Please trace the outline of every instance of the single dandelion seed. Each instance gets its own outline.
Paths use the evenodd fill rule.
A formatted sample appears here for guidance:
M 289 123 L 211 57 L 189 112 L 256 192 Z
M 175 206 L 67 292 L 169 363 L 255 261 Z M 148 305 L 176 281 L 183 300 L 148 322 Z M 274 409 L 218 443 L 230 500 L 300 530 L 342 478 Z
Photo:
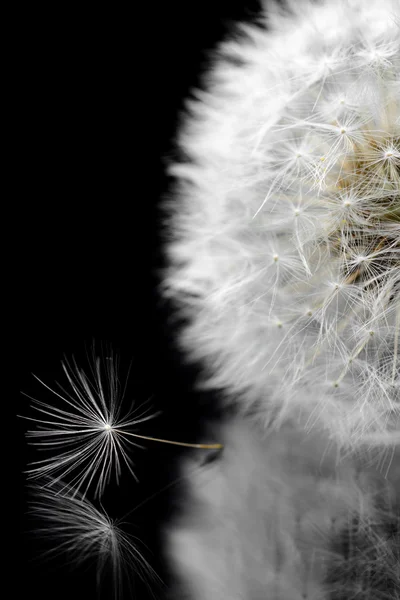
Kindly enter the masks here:
M 108 357 L 105 363 L 98 357 L 93 357 L 93 363 L 90 367 L 90 375 L 86 374 L 76 363 L 75 359 L 62 361 L 62 366 L 69 386 L 69 390 L 58 384 L 60 391 L 55 390 L 36 377 L 39 382 L 56 397 L 57 401 L 54 405 L 34 398 L 32 407 L 41 415 L 37 417 L 22 417 L 38 424 L 37 429 L 28 431 L 26 436 L 39 450 L 48 452 L 50 456 L 41 460 L 32 462 L 27 475 L 32 479 L 47 477 L 47 485 L 52 485 L 71 477 L 70 482 L 76 490 L 85 495 L 92 484 L 95 486 L 94 496 L 99 497 L 103 495 L 106 486 L 113 476 L 119 482 L 123 466 L 127 469 L 136 480 L 131 452 L 135 448 L 144 448 L 138 443 L 140 439 L 190 447 L 201 449 L 222 449 L 222 444 L 193 444 L 145 436 L 134 432 L 138 425 L 156 417 L 160 412 L 150 413 L 146 403 L 136 407 L 131 402 L 127 410 L 123 413 L 123 403 L 127 386 L 122 388 L 118 373 L 119 365 L 118 357 Z
M 52 485 L 71 476 L 70 484 L 85 495 L 91 484 L 95 485 L 95 497 L 102 495 L 107 484 L 113 475 L 119 481 L 123 464 L 136 479 L 133 467 L 133 462 L 130 456 L 131 446 L 139 446 L 123 433 L 156 416 L 156 413 L 149 414 L 149 408 L 130 406 L 126 413 L 122 414 L 122 403 L 125 393 L 118 376 L 118 358 L 114 357 L 105 363 L 98 357 L 93 357 L 89 376 L 77 365 L 75 359 L 62 361 L 62 367 L 70 388 L 57 384 L 60 391 L 51 388 L 37 377 L 36 378 L 45 388 L 54 394 L 56 402 L 52 404 L 33 398 L 33 409 L 39 413 L 38 417 L 23 417 L 37 423 L 38 429 L 27 431 L 27 437 L 39 450 L 48 452 L 51 456 L 31 463 L 28 473 L 29 477 L 35 479 L 47 476 L 47 485 Z

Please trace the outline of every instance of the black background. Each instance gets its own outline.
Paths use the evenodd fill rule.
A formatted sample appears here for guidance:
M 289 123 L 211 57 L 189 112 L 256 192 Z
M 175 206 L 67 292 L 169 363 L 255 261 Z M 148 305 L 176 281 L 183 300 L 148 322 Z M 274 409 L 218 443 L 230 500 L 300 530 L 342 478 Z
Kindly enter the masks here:
M 250 18 L 257 8 L 257 2 L 168 2 L 120 8 L 115 6 L 26 8 L 17 18 L 15 85 L 12 91 L 16 175 L 12 190 L 16 226 L 11 254 L 16 260 L 15 270 L 13 335 L 17 337 L 18 388 L 15 412 L 32 417 L 29 399 L 19 391 L 48 402 L 50 398 L 31 373 L 50 385 L 64 382 L 60 360 L 73 355 L 85 367 L 85 353 L 95 341 L 97 348 L 109 344 L 122 358 L 122 376 L 132 360 L 127 396 L 140 404 L 151 397 L 151 406 L 163 414 L 141 428 L 144 434 L 191 442 L 202 440 L 204 419 L 213 417 L 216 398 L 192 390 L 197 369 L 186 367 L 174 346 L 174 332 L 168 322 L 171 310 L 157 295 L 158 269 L 163 266 L 157 205 L 170 184 L 164 173 L 165 161 L 174 157 L 173 136 L 185 98 L 207 66 L 208 52 L 237 19 Z M 170 579 L 163 557 L 160 530 L 179 507 L 181 485 L 172 483 L 179 476 L 178 465 L 182 450 L 150 442 L 135 455 L 139 485 L 126 472 L 119 487 L 111 485 L 104 502 L 115 518 L 138 505 L 129 520 L 132 531 L 148 548 L 141 547 L 150 563 L 165 581 L 165 586 L 150 586 L 155 598 L 166 598 Z M 20 538 L 12 597 L 28 592 L 31 599 L 97 598 L 94 565 L 75 570 L 68 567 L 63 557 L 48 562 L 36 558 L 48 546 L 32 532 L 32 521 L 26 516 L 29 498 L 24 470 L 37 455 L 23 437 L 30 423 L 18 418 L 19 443 Z M 143 599 L 153 595 L 137 578 L 135 590 L 122 596 Z M 101 598 L 111 598 L 105 579 Z

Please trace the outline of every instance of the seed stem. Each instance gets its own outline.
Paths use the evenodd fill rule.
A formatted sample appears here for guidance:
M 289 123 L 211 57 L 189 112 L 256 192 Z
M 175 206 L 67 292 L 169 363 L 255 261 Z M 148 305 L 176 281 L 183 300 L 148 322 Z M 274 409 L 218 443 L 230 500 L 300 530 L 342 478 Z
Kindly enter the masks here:
M 164 443 L 200 449 L 222 449 L 223 445 L 218 443 L 210 444 L 197 444 L 181 442 L 163 439 L 152 437 L 136 434 L 113 428 L 113 431 L 120 433 L 124 435 L 128 435 L 142 439 Z

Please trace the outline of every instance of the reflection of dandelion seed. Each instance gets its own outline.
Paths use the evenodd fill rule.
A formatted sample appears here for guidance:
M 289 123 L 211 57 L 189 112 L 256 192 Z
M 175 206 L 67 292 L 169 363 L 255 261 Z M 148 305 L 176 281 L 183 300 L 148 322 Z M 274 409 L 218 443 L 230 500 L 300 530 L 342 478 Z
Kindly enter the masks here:
M 27 436 L 36 441 L 32 443 L 43 449 L 52 451 L 53 456 L 32 463 L 33 467 L 29 472 L 30 478 L 49 477 L 47 485 L 52 485 L 72 473 L 74 474 L 71 484 L 75 486 L 76 492 L 83 488 L 83 496 L 97 476 L 95 496 L 101 496 L 114 471 L 118 482 L 121 472 L 121 467 L 124 463 L 134 477 L 133 463 L 128 453 L 129 445 L 139 445 L 127 437 L 129 429 L 154 417 L 156 414 L 148 414 L 148 409 L 140 411 L 140 407 L 130 409 L 125 415 L 121 415 L 121 404 L 125 391 L 121 389 L 118 373 L 118 362 L 115 356 L 107 357 L 102 369 L 100 358 L 95 358 L 91 367 L 92 378 L 88 377 L 83 370 L 78 367 L 74 359 L 71 364 L 66 360 L 62 365 L 70 387 L 69 392 L 60 386 L 62 393 L 57 392 L 38 379 L 49 390 L 63 402 L 62 407 L 57 407 L 35 399 L 33 408 L 42 414 L 41 418 L 29 418 L 39 424 L 39 430 L 27 432 Z
M 123 575 L 134 572 L 144 580 L 148 578 L 157 579 L 157 575 L 133 542 L 132 538 L 121 529 L 122 522 L 111 520 L 103 510 L 99 510 L 81 494 L 77 490 L 63 482 L 58 482 L 55 490 L 45 489 L 40 485 L 32 485 L 33 497 L 30 503 L 32 513 L 43 522 L 43 527 L 35 532 L 57 540 L 57 544 L 46 554 L 56 556 L 62 553 L 71 556 L 70 563 L 75 564 L 96 560 L 98 568 L 97 570 L 98 584 L 106 569 L 112 574 L 115 598 L 120 594 Z

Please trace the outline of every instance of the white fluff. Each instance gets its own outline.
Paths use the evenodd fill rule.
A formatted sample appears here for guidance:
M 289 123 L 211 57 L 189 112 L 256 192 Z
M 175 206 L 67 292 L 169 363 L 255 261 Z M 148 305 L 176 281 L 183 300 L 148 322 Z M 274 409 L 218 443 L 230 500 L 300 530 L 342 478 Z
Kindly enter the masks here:
M 236 406 L 238 419 L 223 426 L 220 441 L 226 445 L 221 459 L 205 467 L 184 466 L 183 473 L 190 480 L 186 511 L 165 535 L 173 567 L 181 586 L 171 597 L 200 600 L 389 600 L 400 599 L 400 389 L 399 337 L 400 323 L 400 4 L 398 0 L 288 0 L 286 10 L 266 1 L 260 25 L 243 25 L 220 48 L 202 91 L 195 92 L 178 138 L 183 160 L 170 168 L 177 185 L 164 207 L 168 264 L 161 292 L 172 300 L 185 323 L 179 332 L 183 355 L 204 365 L 202 387 L 221 391 L 226 403 Z
M 163 293 L 174 298 L 181 314 L 190 318 L 182 332 L 180 341 L 187 355 L 206 364 L 203 386 L 223 390 L 228 402 L 236 402 L 244 411 L 255 410 L 266 425 L 297 416 L 305 428 L 322 427 L 330 438 L 347 448 L 391 442 L 400 443 L 399 344 L 400 312 L 400 68 L 399 31 L 400 6 L 398 0 L 328 0 L 315 4 L 305 0 L 289 3 L 291 15 L 274 6 L 266 17 L 270 30 L 248 24 L 231 40 L 222 44 L 204 91 L 196 93 L 198 99 L 188 103 L 188 117 L 179 135 L 180 146 L 186 159 L 169 169 L 177 177 L 177 193 L 165 203 L 169 268 L 164 279 Z
M 238 421 L 222 428 L 220 435 L 225 447 L 222 458 L 210 465 L 196 468 L 196 461 L 188 461 L 183 471 L 189 477 L 190 487 L 185 501 L 186 513 L 167 529 L 166 540 L 172 565 L 179 583 L 170 596 L 175 600 L 351 600 L 397 600 L 400 595 L 400 451 L 378 469 L 367 455 L 340 458 L 337 446 L 327 446 L 325 437 L 315 431 L 307 435 L 288 425 L 264 438 L 257 427 Z

